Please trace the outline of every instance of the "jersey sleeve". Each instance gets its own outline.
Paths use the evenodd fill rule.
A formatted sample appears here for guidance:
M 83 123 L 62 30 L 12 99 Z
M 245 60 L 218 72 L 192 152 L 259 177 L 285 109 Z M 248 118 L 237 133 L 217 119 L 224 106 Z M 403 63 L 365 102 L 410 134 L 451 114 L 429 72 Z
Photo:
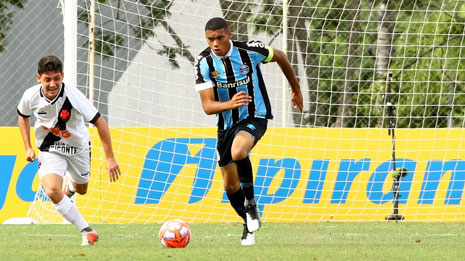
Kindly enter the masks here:
M 201 91 L 206 89 L 211 88 L 214 86 L 212 81 L 210 77 L 210 72 L 208 64 L 205 57 L 201 55 L 196 59 L 196 60 L 194 64 L 194 71 L 196 84 L 195 85 L 196 91 Z
M 99 117 L 101 115 L 100 114 L 97 110 L 85 96 L 85 95 L 74 86 L 66 85 L 65 88 L 67 96 L 69 99 L 73 107 L 74 108 L 83 116 L 84 120 L 88 122 L 95 123 Z
M 21 116 L 27 118 L 31 116 L 32 115 L 32 111 L 30 99 L 30 94 L 29 96 L 27 90 L 23 95 L 17 107 L 17 113 Z
M 274 53 L 273 48 L 269 46 L 266 46 L 263 42 L 254 40 L 252 40 L 246 43 L 246 45 L 248 50 L 253 51 L 251 52 L 250 53 L 251 57 L 256 64 L 261 63 L 267 63 L 271 61 L 273 57 Z

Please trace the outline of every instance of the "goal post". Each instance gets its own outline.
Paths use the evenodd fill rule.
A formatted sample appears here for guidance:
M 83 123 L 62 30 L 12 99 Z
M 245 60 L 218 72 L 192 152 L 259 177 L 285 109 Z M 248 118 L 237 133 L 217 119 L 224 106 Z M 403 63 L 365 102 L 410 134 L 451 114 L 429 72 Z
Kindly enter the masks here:
M 98 134 L 94 128 L 90 128 L 92 143 L 92 167 L 88 193 L 77 200 L 78 208 L 89 222 L 124 223 L 152 223 L 177 218 L 190 222 L 240 222 L 224 192 L 221 174 L 217 165 L 215 116 L 206 116 L 194 86 L 193 63 L 198 54 L 207 47 L 203 26 L 212 17 L 221 16 L 240 30 L 233 32 L 233 39 L 254 39 L 286 52 L 296 72 L 304 98 L 304 111 L 302 115 L 290 106 L 288 83 L 283 86 L 282 73 L 276 63 L 261 65 L 275 117 L 269 124 L 267 132 L 250 154 L 253 167 L 255 192 L 264 222 L 361 221 L 382 221 L 393 212 L 394 201 L 405 221 L 464 221 L 465 205 L 462 199 L 465 185 L 465 61 L 464 35 L 465 3 L 458 1 L 349 1 L 290 1 L 218 1 L 196 0 L 150 1 L 152 0 L 77 1 L 77 85 L 94 97 L 93 102 L 110 124 L 114 150 L 123 174 L 118 182 L 109 182 Z M 397 200 L 393 189 L 397 173 L 394 168 L 407 170 L 409 174 L 399 179 Z M 395 114 L 390 116 L 387 109 L 387 87 L 390 83 L 390 102 L 393 106 Z M 395 124 L 395 148 L 388 132 L 390 118 Z M 95 14 L 91 15 L 91 3 L 95 3 Z M 93 26 L 93 36 L 89 37 L 89 26 Z M 87 84 L 92 81 L 94 87 L 91 91 Z M 88 56 L 90 48 L 96 56 Z M 390 71 L 393 79 L 387 80 Z

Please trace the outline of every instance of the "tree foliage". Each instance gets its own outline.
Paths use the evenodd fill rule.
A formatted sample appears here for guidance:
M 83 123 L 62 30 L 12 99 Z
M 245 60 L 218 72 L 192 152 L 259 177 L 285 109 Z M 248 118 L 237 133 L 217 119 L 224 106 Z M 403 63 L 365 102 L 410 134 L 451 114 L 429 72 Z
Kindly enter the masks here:
M 27 0 L 3 0 L 1 1 L 0 2 L 0 53 L 3 52 L 8 42 L 7 39 L 8 32 L 12 24 L 12 20 L 15 14 L 19 9 L 23 9 L 25 4 L 26 4 Z

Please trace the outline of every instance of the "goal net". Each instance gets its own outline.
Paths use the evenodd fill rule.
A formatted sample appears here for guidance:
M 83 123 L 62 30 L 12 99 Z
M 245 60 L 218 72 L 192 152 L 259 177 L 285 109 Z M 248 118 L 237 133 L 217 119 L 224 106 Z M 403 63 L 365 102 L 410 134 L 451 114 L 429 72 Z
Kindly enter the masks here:
M 223 1 L 189 0 L 156 1 L 109 0 L 95 1 L 95 16 L 91 12 L 91 0 L 78 2 L 78 85 L 94 103 L 110 124 L 114 150 L 123 173 L 120 180 L 110 184 L 105 167 L 105 158 L 96 130 L 91 127 L 92 143 L 92 170 L 88 193 L 77 200 L 78 208 L 89 222 L 125 223 L 152 223 L 177 218 L 190 222 L 225 222 L 240 221 L 228 201 L 223 188 L 221 173 L 217 165 L 215 116 L 205 114 L 194 86 L 193 64 L 198 54 L 207 47 L 204 30 L 205 23 L 212 17 L 223 16 L 230 25 L 234 40 L 257 40 L 286 52 L 299 80 L 304 98 L 304 112 L 300 113 L 290 104 L 288 84 L 276 63 L 265 64 L 261 66 L 275 117 L 269 123 L 267 132 L 250 154 L 254 173 L 255 196 L 264 222 L 355 221 L 380 221 L 397 211 L 407 221 L 464 221 L 465 147 L 464 115 L 465 111 L 465 3 L 461 1 L 436 0 L 398 1 L 351 1 L 289 0 Z M 404 168 L 409 175 L 397 179 L 395 169 Z M 39 200 L 32 203 L 32 209 L 44 203 Z

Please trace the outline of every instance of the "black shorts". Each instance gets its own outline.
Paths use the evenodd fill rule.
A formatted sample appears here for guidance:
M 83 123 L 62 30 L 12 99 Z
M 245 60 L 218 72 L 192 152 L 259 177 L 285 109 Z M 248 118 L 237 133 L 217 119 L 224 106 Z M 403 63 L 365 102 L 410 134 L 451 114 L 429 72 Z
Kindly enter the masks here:
M 220 167 L 224 167 L 231 163 L 232 159 L 231 150 L 234 139 L 239 132 L 244 131 L 252 135 L 255 139 L 255 145 L 265 133 L 267 128 L 267 120 L 258 118 L 247 118 L 234 125 L 228 130 L 218 130 L 217 149 L 219 159 L 218 163 Z

